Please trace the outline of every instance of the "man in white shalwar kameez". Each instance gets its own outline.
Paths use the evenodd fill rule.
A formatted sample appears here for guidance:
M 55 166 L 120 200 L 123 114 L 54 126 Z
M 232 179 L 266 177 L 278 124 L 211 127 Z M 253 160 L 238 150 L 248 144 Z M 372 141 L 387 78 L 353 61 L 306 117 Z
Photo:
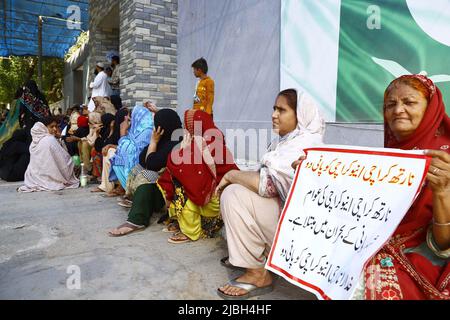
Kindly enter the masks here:
M 95 104 L 93 98 L 98 97 L 109 97 L 111 94 L 111 88 L 108 82 L 108 76 L 105 71 L 105 67 L 103 63 L 99 63 L 95 66 L 98 73 L 94 81 L 90 83 L 90 87 L 92 90 L 91 98 L 88 107 L 89 112 L 93 112 L 95 108 Z

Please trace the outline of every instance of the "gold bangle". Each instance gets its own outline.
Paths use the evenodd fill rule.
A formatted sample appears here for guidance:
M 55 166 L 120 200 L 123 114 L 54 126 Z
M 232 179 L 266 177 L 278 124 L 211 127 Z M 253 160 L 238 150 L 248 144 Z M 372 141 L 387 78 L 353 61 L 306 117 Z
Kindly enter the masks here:
M 433 224 L 437 226 L 450 226 L 450 222 L 446 223 L 440 223 L 436 222 L 433 218 Z

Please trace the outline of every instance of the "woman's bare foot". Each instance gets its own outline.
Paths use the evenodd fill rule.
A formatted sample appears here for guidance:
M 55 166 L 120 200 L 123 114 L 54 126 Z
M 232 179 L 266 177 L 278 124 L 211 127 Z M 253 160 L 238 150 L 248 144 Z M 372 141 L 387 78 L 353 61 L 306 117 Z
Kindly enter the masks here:
M 240 277 L 235 280 L 239 282 L 252 284 L 260 288 L 268 286 L 272 284 L 273 280 L 272 276 L 269 271 L 263 268 L 258 269 L 246 269 L 246 272 Z M 247 291 L 241 288 L 234 287 L 227 284 L 227 285 L 219 288 L 220 291 L 227 295 L 232 296 L 240 296 L 244 295 L 248 293 Z
M 125 194 L 126 192 L 125 191 L 121 185 L 119 183 L 118 187 L 115 188 L 112 192 L 117 195 L 120 196 L 126 195 Z
M 119 185 L 120 186 L 116 188 L 111 191 L 112 192 L 107 193 L 106 197 L 115 197 L 124 196 L 125 194 L 125 190 Z

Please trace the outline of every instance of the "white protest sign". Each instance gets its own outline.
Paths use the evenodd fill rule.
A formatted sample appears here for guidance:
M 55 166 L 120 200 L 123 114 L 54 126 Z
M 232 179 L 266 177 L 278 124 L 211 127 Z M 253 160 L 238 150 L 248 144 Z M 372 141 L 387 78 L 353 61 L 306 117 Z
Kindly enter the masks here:
M 356 148 L 337 146 L 324 148 L 313 148 L 306 150 L 307 156 L 298 169 L 281 216 L 266 268 L 282 276 L 288 281 L 313 293 L 320 299 L 349 299 L 356 288 L 365 264 L 390 238 L 421 190 L 431 160 L 420 151 L 405 151 L 393 149 L 365 148 Z

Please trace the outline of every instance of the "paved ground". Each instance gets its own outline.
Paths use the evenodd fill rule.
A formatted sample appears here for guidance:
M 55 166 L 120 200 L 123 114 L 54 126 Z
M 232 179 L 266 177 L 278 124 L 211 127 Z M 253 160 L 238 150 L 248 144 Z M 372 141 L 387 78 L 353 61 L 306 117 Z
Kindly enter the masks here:
M 226 255 L 226 243 L 222 238 L 203 240 L 188 244 L 172 245 L 167 242 L 167 234 L 161 232 L 162 226 L 154 222 L 146 231 L 121 238 L 111 238 L 107 236 L 106 230 L 122 223 L 127 215 L 127 211 L 117 205 L 115 199 L 107 198 L 89 192 L 90 188 L 47 193 L 19 194 L 15 191 L 20 184 L 0 182 L 0 299 L 194 299 L 219 299 L 215 292 L 216 288 L 240 273 L 223 268 L 219 263 L 220 258 Z M 312 295 L 291 285 L 282 279 L 278 279 L 274 291 L 263 299 L 315 299 Z M 66 283 L 71 274 L 67 273 L 68 267 L 73 265 L 79 266 L 81 273 L 81 290 L 68 290 Z

